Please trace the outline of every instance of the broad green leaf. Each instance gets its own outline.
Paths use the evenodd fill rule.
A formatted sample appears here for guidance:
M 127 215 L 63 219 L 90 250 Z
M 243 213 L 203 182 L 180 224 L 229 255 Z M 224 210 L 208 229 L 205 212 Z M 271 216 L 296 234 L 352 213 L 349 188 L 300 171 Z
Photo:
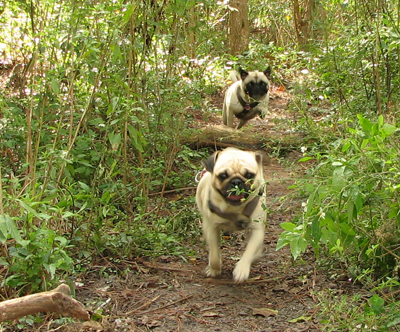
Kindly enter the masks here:
M 298 257 L 298 256 L 306 251 L 308 243 L 307 242 L 301 235 L 302 234 L 298 234 L 297 236 L 293 238 L 290 242 L 290 247 L 292 255 L 295 261 Z
M 60 236 L 56 236 L 55 239 L 55 240 L 59 242 L 61 247 L 65 247 L 68 243 L 68 240 L 64 237 Z
M 129 137 L 131 138 L 133 146 L 139 151 L 142 152 L 144 151 L 143 148 L 147 143 L 143 136 L 141 132 L 137 130 L 131 125 L 128 126 Z
M 397 313 L 397 316 L 388 323 L 387 326 L 388 328 L 393 327 L 400 324 L 400 317 Z
M 313 184 L 308 182 L 308 183 L 305 184 L 305 189 L 309 192 L 311 193 L 312 192 L 316 189 L 315 188 Z
M 385 123 L 382 127 L 382 130 L 386 137 L 392 135 L 397 129 L 397 127 L 393 125 Z
M 378 121 L 377 122 L 379 126 L 382 126 L 384 123 L 384 119 L 382 115 L 379 115 L 378 117 Z
M 121 142 L 121 134 L 119 133 L 115 135 L 114 133 L 110 133 L 109 135 L 109 139 L 111 144 L 112 150 L 115 151 L 117 150 Z
M 59 83 L 53 78 L 51 81 L 51 86 L 53 91 L 57 96 L 59 93 Z
M 6 217 L 9 217 L 5 215 L 0 215 L 0 240 L 3 244 L 6 241 L 9 233 L 6 221 L 5 220 Z
M 314 159 L 315 158 L 309 157 L 304 157 L 299 160 L 297 161 L 299 162 L 303 162 Z
M 7 239 L 6 234 L 4 234 L 0 229 L 0 243 L 4 243 L 3 244 L 5 243 Z
M 348 141 L 343 145 L 342 150 L 342 152 L 346 152 L 350 147 L 352 145 L 351 142 L 352 141 Z
M 308 321 L 312 319 L 312 316 L 300 316 L 300 317 L 289 320 L 290 323 L 296 323 L 304 321 Z
M 343 177 L 333 177 L 332 181 L 332 185 L 333 189 L 339 192 L 340 191 L 347 185 L 347 183 Z
M 369 302 L 370 307 L 371 311 L 377 314 L 381 313 L 384 309 L 384 299 L 383 299 L 378 295 L 376 294 L 370 298 L 368 302 Z
M 75 214 L 69 211 L 66 211 L 62 216 L 62 218 L 68 218 L 72 216 L 75 216 Z
M 361 149 L 365 148 L 368 144 L 370 141 L 369 139 L 364 139 L 361 144 Z
M 347 203 L 347 210 L 348 222 L 351 223 L 353 219 L 355 213 L 354 208 L 355 206 L 353 202 L 351 201 Z
M 287 231 L 293 231 L 296 227 L 296 225 L 292 223 L 288 222 L 284 222 L 280 224 L 281 228 L 282 228 Z
M 287 231 L 283 231 L 278 239 L 276 247 L 276 251 L 280 250 L 282 248 L 288 244 L 289 244 L 289 239 L 288 241 L 287 235 L 291 233 Z
M 122 24 L 124 25 L 128 22 L 131 17 L 134 10 L 134 6 L 132 4 L 128 4 L 126 7 L 125 12 L 124 10 L 124 15 L 122 20 Z
M 55 264 L 50 264 L 44 263 L 43 265 L 47 271 L 50 275 L 51 278 L 55 278 L 54 277 L 56 271 L 56 267 Z
M 8 215 L 0 215 L 0 230 L 3 235 L 6 239 L 10 236 L 13 239 L 19 244 L 23 245 L 27 242 L 23 240 L 22 240 L 21 236 L 20 231 L 17 226 L 13 219 Z
M 354 230 L 349 224 L 345 223 L 340 223 L 340 228 L 343 233 L 350 236 L 355 236 L 356 234 Z
M 312 237 L 313 237 L 314 242 L 319 242 L 320 239 L 322 235 L 321 227 L 320 226 L 319 218 L 317 215 L 313 220 L 311 224 L 311 229 L 310 227 Z
M 91 191 L 90 187 L 86 184 L 82 182 L 78 181 L 80 182 L 78 182 L 80 186 L 85 192 L 89 192 Z
M 312 192 L 309 197 L 307 201 L 307 205 L 306 216 L 308 216 L 312 213 L 314 205 L 315 192 Z
M 360 114 L 357 114 L 358 119 L 361 126 L 365 133 L 366 133 L 370 134 L 372 130 L 372 126 L 373 126 L 372 122 L 368 119 L 364 117 Z

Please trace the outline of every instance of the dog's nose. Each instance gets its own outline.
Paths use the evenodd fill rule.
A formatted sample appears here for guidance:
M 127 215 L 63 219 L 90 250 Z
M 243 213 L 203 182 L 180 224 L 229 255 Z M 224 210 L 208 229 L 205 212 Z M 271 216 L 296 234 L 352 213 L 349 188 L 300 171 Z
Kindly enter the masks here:
M 231 184 L 233 187 L 237 187 L 235 186 L 240 187 L 243 183 L 243 181 L 239 178 L 235 178 L 231 180 Z

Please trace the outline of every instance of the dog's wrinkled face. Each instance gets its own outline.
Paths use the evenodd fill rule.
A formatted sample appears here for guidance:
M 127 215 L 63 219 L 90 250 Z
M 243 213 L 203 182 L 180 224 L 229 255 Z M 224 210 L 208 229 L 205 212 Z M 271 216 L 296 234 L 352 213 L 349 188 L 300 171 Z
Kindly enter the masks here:
M 259 154 L 229 148 L 222 151 L 217 152 L 204 162 L 206 170 L 212 173 L 212 187 L 221 194 L 228 203 L 235 206 L 243 204 L 251 193 L 259 187 L 262 169 L 262 158 Z
M 243 84 L 243 89 L 246 95 L 250 97 L 255 100 L 261 100 L 265 98 L 268 92 L 270 84 L 268 78 L 272 72 L 269 66 L 264 72 L 249 72 L 239 69 L 240 76 L 242 80 Z

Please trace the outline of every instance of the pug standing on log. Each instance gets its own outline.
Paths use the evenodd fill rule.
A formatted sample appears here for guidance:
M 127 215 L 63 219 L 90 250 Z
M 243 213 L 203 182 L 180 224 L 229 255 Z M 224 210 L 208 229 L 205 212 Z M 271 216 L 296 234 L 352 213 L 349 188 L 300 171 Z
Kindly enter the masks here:
M 209 248 L 209 262 L 206 272 L 207 276 L 215 277 L 221 274 L 220 231 L 225 230 L 229 231 L 250 230 L 250 236 L 245 250 L 241 258 L 236 265 L 233 272 L 233 278 L 236 283 L 241 283 L 249 278 L 251 264 L 262 254 L 263 248 L 266 213 L 263 208 L 265 202 L 264 183 L 262 161 L 262 157 L 259 153 L 243 151 L 235 148 L 228 148 L 222 151 L 217 151 L 204 162 L 205 169 L 199 182 L 196 194 L 196 203 L 203 217 L 202 224 L 203 234 Z
M 222 114 L 223 116 L 223 123 L 227 126 L 233 128 L 233 124 L 234 116 L 239 119 L 239 123 L 236 129 L 239 129 L 248 121 L 258 115 L 263 119 L 267 110 L 269 99 L 269 90 L 270 84 L 269 80 L 271 72 L 271 68 L 269 67 L 263 72 L 256 72 L 252 71 L 248 72 L 240 68 L 239 69 L 240 80 L 234 75 L 231 77 L 234 84 L 230 86 L 225 95 Z

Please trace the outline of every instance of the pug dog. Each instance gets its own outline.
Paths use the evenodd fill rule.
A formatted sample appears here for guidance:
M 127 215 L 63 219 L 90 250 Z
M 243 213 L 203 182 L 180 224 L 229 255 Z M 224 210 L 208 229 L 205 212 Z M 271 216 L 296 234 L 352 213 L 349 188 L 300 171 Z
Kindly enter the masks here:
M 224 100 L 222 113 L 224 125 L 233 128 L 234 126 L 233 122 L 234 116 L 239 119 L 239 123 L 235 129 L 239 129 L 251 119 L 258 115 L 263 119 L 267 110 L 269 99 L 269 90 L 270 84 L 269 80 L 271 72 L 271 68 L 269 67 L 263 72 L 252 71 L 248 72 L 240 68 L 238 73 L 239 77 L 236 75 L 231 76 L 233 83 L 226 92 Z
M 244 151 L 234 148 L 226 148 L 225 150 L 216 152 L 204 161 L 204 170 L 198 185 L 196 195 L 196 203 L 202 215 L 202 228 L 204 237 L 209 249 L 209 263 L 206 269 L 207 276 L 215 277 L 221 274 L 220 231 L 225 230 L 229 231 L 250 230 L 250 236 L 245 250 L 241 258 L 236 265 L 233 272 L 233 278 L 236 283 L 241 283 L 249 278 L 251 264 L 262 254 L 263 248 L 266 213 L 263 208 L 265 201 L 262 155 L 255 152 Z

